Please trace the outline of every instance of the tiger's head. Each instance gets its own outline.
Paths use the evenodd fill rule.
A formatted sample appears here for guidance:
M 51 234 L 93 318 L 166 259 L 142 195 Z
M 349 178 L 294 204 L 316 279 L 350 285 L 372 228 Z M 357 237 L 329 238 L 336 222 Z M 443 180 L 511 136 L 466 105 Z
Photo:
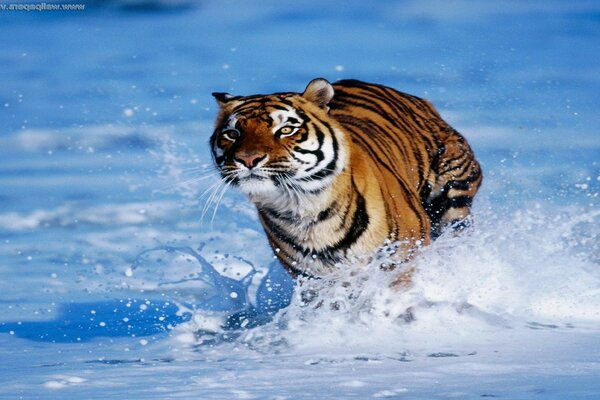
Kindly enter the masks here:
M 252 198 L 267 197 L 281 197 L 292 192 L 316 193 L 327 187 L 344 168 L 346 160 L 344 138 L 335 121 L 328 116 L 329 104 L 334 94 L 334 88 L 324 79 L 316 79 L 310 82 L 303 93 L 277 93 L 269 95 L 235 96 L 225 93 L 212 93 L 220 108 L 210 142 L 214 161 L 224 180 L 237 187 Z

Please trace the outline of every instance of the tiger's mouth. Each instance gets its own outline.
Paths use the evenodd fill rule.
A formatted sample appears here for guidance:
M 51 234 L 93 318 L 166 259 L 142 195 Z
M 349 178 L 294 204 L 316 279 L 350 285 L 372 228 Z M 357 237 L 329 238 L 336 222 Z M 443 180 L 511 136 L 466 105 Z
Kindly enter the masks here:
M 237 179 L 238 182 L 251 182 L 255 181 L 257 182 L 264 181 L 270 179 L 270 178 L 271 177 L 262 175 L 253 172 L 248 174 L 244 176 L 238 176 Z
M 261 181 L 271 179 L 272 173 L 261 168 L 255 169 L 239 169 L 239 168 L 232 171 L 231 170 L 224 173 L 226 177 L 228 176 L 233 178 L 237 181 L 248 181 L 246 182 L 255 181 Z
M 278 190 L 273 182 L 273 172 L 260 168 L 255 168 L 249 169 L 233 167 L 229 167 L 221 168 L 221 175 L 224 180 L 239 191 L 248 195 L 254 195 L 261 194 L 266 195 L 275 193 Z
M 291 193 L 301 189 L 301 182 L 295 182 L 294 177 L 298 172 L 291 168 L 264 166 L 263 167 L 247 169 L 247 168 L 226 167 L 221 169 L 222 177 L 234 187 L 241 192 L 251 196 L 265 196 L 272 198 L 282 199 L 292 195 Z

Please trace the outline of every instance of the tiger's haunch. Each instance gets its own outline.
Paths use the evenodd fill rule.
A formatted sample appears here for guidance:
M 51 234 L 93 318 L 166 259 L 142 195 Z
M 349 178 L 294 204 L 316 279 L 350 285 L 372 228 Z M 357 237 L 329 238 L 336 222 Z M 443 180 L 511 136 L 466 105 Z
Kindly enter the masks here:
M 244 192 L 255 205 L 271 245 L 282 263 L 293 276 L 324 276 L 352 257 L 370 257 L 387 241 L 397 242 L 396 258 L 401 261 L 409 259 L 417 247 L 430 243 L 446 226 L 457 226 L 467 218 L 472 201 L 482 180 L 481 169 L 464 137 L 447 124 L 428 101 L 379 85 L 352 80 L 344 80 L 331 84 L 322 78 L 310 82 L 303 93 L 277 93 L 269 95 L 233 96 L 226 93 L 213 93 L 220 107 L 210 142 L 214 161 L 224 181 Z

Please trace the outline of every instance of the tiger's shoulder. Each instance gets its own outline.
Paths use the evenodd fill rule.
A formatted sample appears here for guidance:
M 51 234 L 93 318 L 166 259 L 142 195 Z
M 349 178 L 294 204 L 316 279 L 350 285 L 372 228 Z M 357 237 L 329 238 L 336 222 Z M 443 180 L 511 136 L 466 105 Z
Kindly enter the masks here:
M 347 109 L 355 107 L 365 107 L 380 102 L 394 110 L 394 113 L 403 112 L 413 112 L 418 115 L 422 115 L 426 117 L 440 117 L 430 101 L 411 94 L 405 93 L 384 85 L 366 82 L 354 79 L 344 79 L 331 84 L 335 91 L 335 95 L 330 104 L 330 107 L 335 110 Z M 383 109 L 376 107 L 379 112 Z M 402 108 L 402 105 L 409 108 Z

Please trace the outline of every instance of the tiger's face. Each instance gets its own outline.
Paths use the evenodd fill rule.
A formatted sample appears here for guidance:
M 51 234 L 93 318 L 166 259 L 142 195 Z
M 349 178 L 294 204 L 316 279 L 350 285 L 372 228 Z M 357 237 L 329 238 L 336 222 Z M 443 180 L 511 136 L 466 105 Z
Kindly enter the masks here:
M 328 115 L 327 105 L 333 96 L 333 89 L 329 83 L 321 78 L 311 82 L 303 93 L 284 93 L 261 96 L 236 97 L 223 93 L 213 93 L 220 107 L 215 130 L 211 138 L 211 147 L 214 161 L 224 180 L 252 197 L 275 197 L 295 192 L 317 192 L 328 186 L 344 167 L 345 159 L 343 136 Z

